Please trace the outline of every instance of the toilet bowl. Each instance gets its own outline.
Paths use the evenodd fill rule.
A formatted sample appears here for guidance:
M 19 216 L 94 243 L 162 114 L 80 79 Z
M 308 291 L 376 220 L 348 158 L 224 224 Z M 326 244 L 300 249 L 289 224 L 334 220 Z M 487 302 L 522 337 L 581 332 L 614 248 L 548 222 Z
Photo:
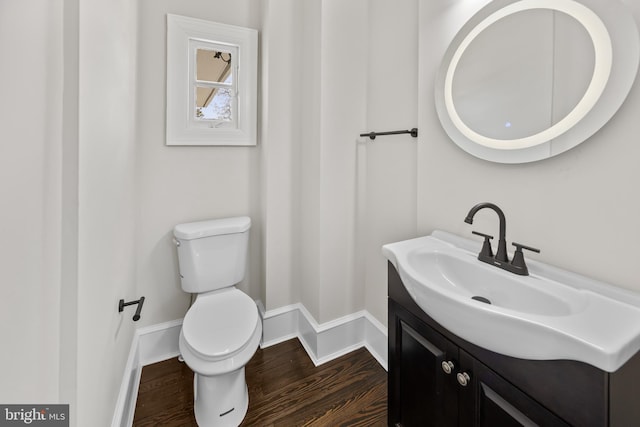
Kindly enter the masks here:
M 200 426 L 236 426 L 240 424 L 246 413 L 248 405 L 248 393 L 244 376 L 244 367 L 255 353 L 261 338 L 262 326 L 255 303 L 245 293 L 233 288 L 198 296 L 194 304 L 187 313 L 183 322 L 179 340 L 179 348 L 184 361 L 195 372 L 194 385 L 194 409 L 197 421 Z
M 248 409 L 248 393 L 245 377 L 245 366 L 254 354 L 260 342 L 262 334 L 262 325 L 256 304 L 250 297 L 234 286 L 244 277 L 248 236 L 250 221 L 246 216 L 178 225 L 173 229 L 177 247 L 182 289 L 197 294 L 195 301 L 184 317 L 179 339 L 179 349 L 184 361 L 194 372 L 194 413 L 199 427 L 237 427 L 242 421 Z

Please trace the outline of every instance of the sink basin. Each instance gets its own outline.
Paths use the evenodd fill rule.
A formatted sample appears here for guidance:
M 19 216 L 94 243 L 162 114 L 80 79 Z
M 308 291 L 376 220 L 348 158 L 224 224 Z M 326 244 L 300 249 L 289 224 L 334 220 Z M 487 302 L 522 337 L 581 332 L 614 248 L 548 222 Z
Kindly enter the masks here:
M 585 362 L 609 372 L 614 372 L 640 349 L 640 295 L 632 292 L 532 260 L 527 260 L 530 276 L 519 276 L 477 260 L 481 243 L 441 231 L 435 231 L 432 235 L 390 244 L 383 246 L 383 254 L 396 268 L 408 293 L 424 312 L 453 333 L 474 344 L 492 351 L 514 357 L 537 360 L 567 359 Z
M 455 293 L 452 297 L 471 299 L 518 312 L 551 316 L 563 316 L 580 311 L 586 306 L 587 298 L 584 293 L 539 277 L 529 277 L 506 274 L 501 270 L 484 263 L 477 262 L 473 254 L 459 251 L 438 252 L 422 248 L 411 251 L 407 258 L 408 267 L 412 269 L 416 276 L 421 277 L 443 293 Z

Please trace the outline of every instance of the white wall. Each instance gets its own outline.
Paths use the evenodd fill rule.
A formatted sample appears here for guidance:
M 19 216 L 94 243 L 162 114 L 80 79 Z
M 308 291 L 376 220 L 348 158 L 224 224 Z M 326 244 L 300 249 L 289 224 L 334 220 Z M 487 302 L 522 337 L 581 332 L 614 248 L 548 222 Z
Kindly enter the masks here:
M 12 243 L 1 255 L 9 265 L 3 285 L 3 338 L 16 344 L 13 352 L 3 352 L 3 402 L 58 401 L 72 404 L 73 425 L 107 425 L 111 418 L 134 328 L 183 317 L 190 299 L 180 290 L 171 230 L 177 223 L 221 216 L 249 214 L 253 220 L 249 275 L 242 287 L 255 298 L 264 298 L 270 309 L 301 301 L 322 323 L 365 308 L 386 319 L 385 280 L 374 274 L 386 265 L 379 253 L 380 240 L 403 238 L 414 226 L 413 142 L 405 138 L 398 147 L 384 141 L 357 157 L 356 135 L 370 127 L 412 127 L 415 117 L 411 88 L 415 86 L 415 47 L 402 41 L 415 32 L 415 0 L 406 1 L 396 11 L 382 1 L 362 2 L 272 0 L 263 4 L 252 1 L 130 1 L 65 0 L 27 3 L 2 2 L 0 47 L 7 60 L 2 63 L 3 214 L 4 234 Z M 165 13 L 175 13 L 255 28 L 265 25 L 263 50 L 262 141 L 258 147 L 165 147 L 164 142 L 165 78 Z M 375 64 L 369 38 L 387 46 L 402 44 L 396 53 L 407 60 L 399 70 L 389 63 Z M 132 323 L 132 307 L 120 315 L 116 310 L 118 299 L 136 299 L 144 294 L 147 298 L 140 323 Z M 32 37 L 28 52 L 12 42 L 14 31 Z M 374 87 L 394 84 L 393 93 L 366 95 Z M 383 183 L 397 205 L 389 205 L 376 188 Z M 357 180 L 357 173 L 365 171 L 372 186 Z M 18 329 L 7 328 L 16 317 L 22 320 Z M 392 25 L 397 31 L 391 36 L 383 35 Z
M 266 308 L 271 309 L 301 301 L 318 322 L 324 322 L 362 309 L 364 303 L 362 284 L 355 281 L 355 152 L 355 138 L 364 125 L 366 110 L 367 7 L 365 2 L 341 2 L 333 0 L 310 1 L 300 5 L 293 1 L 270 0 L 265 6 L 263 44 L 263 120 L 265 235 L 265 273 Z
M 465 153 L 449 140 L 439 124 L 433 101 L 433 81 L 446 45 L 466 16 L 482 5 L 454 4 L 447 0 L 420 2 L 420 98 L 419 117 L 421 134 L 418 149 L 418 222 L 420 234 L 426 234 L 435 229 L 443 229 L 466 236 L 474 229 L 492 234 L 497 232 L 497 219 L 493 213 L 482 211 L 472 227 L 462 222 L 467 212 L 477 202 L 490 201 L 499 205 L 505 212 L 507 220 L 507 238 L 542 249 L 541 255 L 530 254 L 526 256 L 623 287 L 640 291 L 640 284 L 635 266 L 640 253 L 636 243 L 640 237 L 638 185 L 640 173 L 636 160 L 640 157 L 640 145 L 636 143 L 640 128 L 637 118 L 640 107 L 640 84 L 636 81 L 627 99 L 613 119 L 591 138 L 576 148 L 548 160 L 522 165 L 501 165 L 480 160 Z M 640 22 L 640 0 L 625 1 L 633 12 L 636 22 Z
M 264 97 L 273 99 L 286 75 L 293 77 L 293 94 L 286 85 L 284 98 L 265 106 L 266 128 L 275 116 L 302 123 L 302 129 L 290 129 L 280 123 L 280 133 L 264 134 L 267 151 L 277 145 L 287 156 L 270 158 L 271 169 L 285 168 L 267 176 L 266 207 L 276 186 L 287 203 L 266 208 L 276 212 L 279 205 L 294 229 L 292 249 L 279 248 L 277 274 L 266 281 L 267 309 L 300 300 L 320 323 L 365 308 L 384 324 L 386 320 L 386 263 L 380 253 L 380 245 L 442 228 L 468 236 L 470 229 L 462 220 L 469 208 L 479 201 L 491 200 L 503 207 L 508 215 L 508 237 L 543 248 L 539 259 L 627 287 L 636 288 L 631 267 L 602 268 L 600 256 L 611 259 L 623 258 L 629 267 L 635 252 L 623 235 L 637 236 L 639 228 L 632 220 L 637 201 L 622 194 L 633 194 L 634 174 L 632 164 L 636 147 L 630 142 L 638 126 L 631 118 L 637 98 L 636 88 L 616 117 L 604 129 L 580 147 L 554 159 L 527 165 L 498 165 L 474 159 L 449 142 L 437 119 L 433 102 L 434 76 L 447 45 L 465 19 L 487 2 L 478 3 L 441 1 L 431 2 L 404 1 L 391 4 L 382 1 L 342 4 L 322 0 L 306 2 L 294 10 L 304 29 L 296 42 L 285 45 L 293 54 L 279 76 L 277 64 L 269 64 Z M 391 137 L 360 144 L 354 152 L 353 139 L 362 131 L 410 128 L 417 125 L 421 133 L 417 141 L 409 137 Z M 290 244 L 291 232 L 283 220 L 273 227 L 267 218 L 265 260 L 278 253 L 276 241 Z M 279 30 L 283 39 L 299 30 L 291 16 L 293 5 L 277 2 L 287 13 L 267 14 L 266 25 L 288 24 Z M 493 230 L 495 218 L 482 211 L 474 227 Z M 624 153 L 612 157 L 610 146 L 619 145 Z M 270 58 L 277 43 L 275 38 L 268 44 Z M 292 75 L 289 63 L 301 71 Z M 596 241 L 598 248 L 592 251 L 589 242 Z M 637 14 L 638 2 L 629 2 Z M 293 255 L 288 266 L 286 253 Z M 348 59 L 339 55 L 350 52 Z
M 402 2 L 395 8 L 381 2 L 362 2 L 269 0 L 256 7 L 256 2 L 138 1 L 138 43 L 136 184 L 137 188 L 136 252 L 138 293 L 147 297 L 141 326 L 183 317 L 190 300 L 180 289 L 171 231 L 176 223 L 223 216 L 249 214 L 253 220 L 249 277 L 241 287 L 271 309 L 302 301 L 318 321 L 324 322 L 368 307 L 384 324 L 386 317 L 386 264 L 380 253 L 381 243 L 406 237 L 415 229 L 415 143 L 406 136 L 397 148 L 380 140 L 384 150 L 365 153 L 374 185 L 356 189 L 356 139 L 370 121 L 372 126 L 415 127 L 416 47 L 417 20 L 415 0 Z M 165 36 L 165 13 L 173 13 L 261 29 L 261 140 L 258 147 L 170 147 L 164 146 Z M 361 233 L 364 248 L 357 247 L 356 219 L 356 192 L 366 192 L 372 217 L 370 227 Z M 394 51 L 400 67 L 385 60 L 369 77 L 370 36 Z M 393 86 L 372 96 L 376 106 L 370 106 L 366 91 L 378 86 Z M 381 184 L 401 207 L 391 205 L 375 189 Z M 365 253 L 367 261 L 357 270 L 356 258 Z
M 252 218 L 250 263 L 249 274 L 241 288 L 255 298 L 260 298 L 260 262 L 262 255 L 260 249 L 262 221 L 260 209 L 260 147 L 181 147 L 165 145 L 166 35 L 166 13 L 205 19 L 216 22 L 260 29 L 260 3 L 248 0 L 241 1 L 223 0 L 176 0 L 159 2 L 155 0 L 139 0 L 138 4 L 138 29 L 137 120 L 135 182 L 137 192 L 135 241 L 137 262 L 135 278 L 138 294 L 146 296 L 145 307 L 139 326 L 154 324 L 184 317 L 191 297 L 180 289 L 175 250 L 172 240 L 173 227 L 180 223 L 237 215 L 248 215 Z
M 57 402 L 59 398 L 60 277 L 62 117 L 62 1 L 31 0 L 26 2 L 0 1 L 0 137 L 0 235 L 3 243 L 0 249 L 0 267 L 2 274 L 0 285 L 0 338 L 3 349 L 0 353 L 0 403 L 28 403 Z
M 121 314 L 117 309 L 119 299 L 131 300 L 138 297 L 135 280 L 136 256 L 136 190 L 135 186 L 136 158 L 135 123 L 136 43 L 136 5 L 128 0 L 109 1 L 81 0 L 79 4 L 78 137 L 78 204 L 77 369 L 77 411 L 76 426 L 108 425 L 111 420 L 135 326 L 131 310 Z
M 364 309 L 386 323 L 386 262 L 379 252 L 382 244 L 424 234 L 438 228 L 469 236 L 471 228 L 461 221 L 470 207 L 478 201 L 494 201 L 506 211 L 508 238 L 542 248 L 541 260 L 629 288 L 640 290 L 633 265 L 639 251 L 634 244 L 640 236 L 637 191 L 640 123 L 635 117 L 640 106 L 638 83 L 614 119 L 583 145 L 552 159 L 527 165 L 499 165 L 472 158 L 451 143 L 439 125 L 433 104 L 433 83 L 441 55 L 464 18 L 482 5 L 445 0 L 417 1 L 268 0 L 263 2 L 220 0 L 58 1 L 0 2 L 0 54 L 13 60 L 0 62 L 0 117 L 2 193 L 2 235 L 11 245 L 3 245 L 2 339 L 12 343 L 13 352 L 2 352 L 0 402 L 61 401 L 76 403 L 78 425 L 107 424 L 111 417 L 134 327 L 181 318 L 190 298 L 180 290 L 170 229 L 177 223 L 221 216 L 249 214 L 253 220 L 249 274 L 242 287 L 253 297 L 264 299 L 268 310 L 301 301 L 320 323 Z M 165 77 L 165 13 L 172 13 L 262 29 L 261 141 L 258 147 L 168 147 L 164 145 Z M 417 141 L 405 135 L 356 144 L 360 132 L 406 129 L 416 126 L 421 130 Z M 132 309 L 120 315 L 116 309 L 118 298 L 133 299 L 143 295 L 148 298 L 139 324 L 131 323 Z M 472 228 L 492 232 L 497 224 L 491 213 L 481 212 Z M 16 31 L 29 39 L 29 52 L 11 42 Z M 636 17 L 640 21 L 640 1 L 628 0 Z M 74 75 L 78 99 L 74 103 Z
M 364 125 L 366 113 L 366 74 L 368 10 L 366 0 L 344 2 L 337 0 L 324 0 L 322 4 L 320 28 L 320 81 L 321 89 L 319 118 L 320 122 L 319 197 L 319 222 L 310 226 L 319 227 L 318 241 L 303 244 L 302 250 L 309 245 L 320 245 L 317 259 L 320 281 L 318 291 L 319 305 L 316 319 L 322 323 L 363 309 L 363 289 L 355 280 L 355 183 L 356 147 L 353 141 Z
M 386 323 L 386 262 L 379 251 L 382 244 L 412 236 L 415 231 L 416 141 L 407 135 L 357 144 L 358 135 L 368 130 L 408 129 L 417 126 L 417 0 L 390 3 L 382 1 L 345 2 L 325 0 L 299 2 L 271 0 L 264 6 L 263 61 L 263 120 L 265 235 L 265 268 L 266 308 L 270 309 L 301 301 L 316 320 L 322 323 L 366 308 L 382 322 Z
M 4 59 L 0 68 L 3 95 L 0 105 L 2 197 L 2 236 L 8 240 L 0 255 L 4 277 L 2 284 L 2 340 L 11 351 L 1 352 L 2 378 L 0 401 L 7 403 L 70 403 L 71 425 L 109 425 L 133 331 L 133 323 L 117 313 L 117 298 L 134 296 L 132 185 L 134 155 L 133 132 L 135 60 L 134 28 L 135 12 L 127 2 L 68 1 L 1 2 L 0 20 L 0 50 Z
M 61 247 L 60 271 L 61 282 L 60 301 L 60 366 L 59 370 L 60 380 L 59 387 L 60 391 L 59 402 L 70 404 L 69 415 L 73 426 L 77 419 L 78 337 L 78 249 L 79 163 L 79 24 L 79 0 L 65 0 L 63 10 L 63 55 L 64 61 L 63 96 L 61 109 L 62 127 L 61 215 L 62 219 L 60 249 Z
M 358 218 L 361 240 L 357 252 L 364 256 L 364 268 L 360 279 L 364 281 L 366 310 L 386 325 L 387 315 L 387 260 L 382 256 L 381 249 L 383 244 L 415 237 L 416 230 L 417 139 L 407 135 L 378 137 L 373 142 L 366 138 L 362 148 L 365 159 L 365 180 L 358 190 L 365 194 L 364 207 Z M 408 0 L 389 2 L 385 0 L 369 0 L 369 39 L 367 99 L 366 107 L 367 115 L 365 132 L 410 129 L 418 126 L 417 106 L 418 102 L 418 0 Z
M 298 183 L 296 168 L 299 139 L 301 132 L 299 104 L 300 74 L 298 70 L 300 62 L 299 54 L 300 14 L 301 2 L 294 0 L 267 0 L 262 2 L 261 62 L 261 91 L 262 95 L 261 116 L 261 196 L 263 223 L 262 249 L 264 282 L 262 288 L 261 299 L 269 310 L 299 301 L 299 284 L 294 281 L 295 232 L 299 219 L 294 211 L 294 196 Z
M 321 134 L 320 113 L 322 89 L 320 75 L 322 58 L 321 51 L 321 19 L 322 1 L 304 1 L 300 19 L 304 30 L 298 35 L 300 55 L 299 73 L 301 81 L 298 102 L 298 116 L 303 128 L 297 136 L 298 156 L 295 160 L 298 183 L 294 215 L 297 220 L 292 224 L 296 227 L 295 256 L 291 261 L 294 267 L 296 285 L 299 289 L 299 298 L 313 316 L 318 316 L 320 303 L 318 295 L 321 284 L 320 266 L 318 262 L 320 251 L 319 239 L 322 231 L 318 226 L 320 219 L 320 194 L 321 176 L 320 172 L 321 152 Z

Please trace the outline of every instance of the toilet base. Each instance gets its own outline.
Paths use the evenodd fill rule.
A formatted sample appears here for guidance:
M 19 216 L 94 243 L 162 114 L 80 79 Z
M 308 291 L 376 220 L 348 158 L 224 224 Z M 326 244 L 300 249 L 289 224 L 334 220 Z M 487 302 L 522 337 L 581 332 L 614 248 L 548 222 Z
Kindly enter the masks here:
M 245 377 L 245 367 L 223 375 L 209 376 L 194 374 L 194 413 L 199 427 L 238 427 L 246 415 L 248 407 L 248 392 Z

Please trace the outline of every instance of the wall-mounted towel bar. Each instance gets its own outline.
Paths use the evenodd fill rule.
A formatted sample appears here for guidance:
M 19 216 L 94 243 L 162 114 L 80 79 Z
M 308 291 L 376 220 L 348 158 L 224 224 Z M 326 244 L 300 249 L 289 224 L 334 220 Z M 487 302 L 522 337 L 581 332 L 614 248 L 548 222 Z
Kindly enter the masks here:
M 378 136 L 390 135 L 405 134 L 409 134 L 414 138 L 418 136 L 418 130 L 417 128 L 413 128 L 410 130 L 404 130 L 384 132 L 372 132 L 368 133 L 360 134 L 361 137 L 368 137 L 372 140 L 373 140 Z
M 141 316 L 141 312 L 145 299 L 144 295 L 138 300 L 127 302 L 125 303 L 124 299 L 119 299 L 118 311 L 121 312 L 123 311 L 125 306 L 133 305 L 137 304 L 138 305 L 135 313 L 133 317 L 133 321 L 138 321 Z

